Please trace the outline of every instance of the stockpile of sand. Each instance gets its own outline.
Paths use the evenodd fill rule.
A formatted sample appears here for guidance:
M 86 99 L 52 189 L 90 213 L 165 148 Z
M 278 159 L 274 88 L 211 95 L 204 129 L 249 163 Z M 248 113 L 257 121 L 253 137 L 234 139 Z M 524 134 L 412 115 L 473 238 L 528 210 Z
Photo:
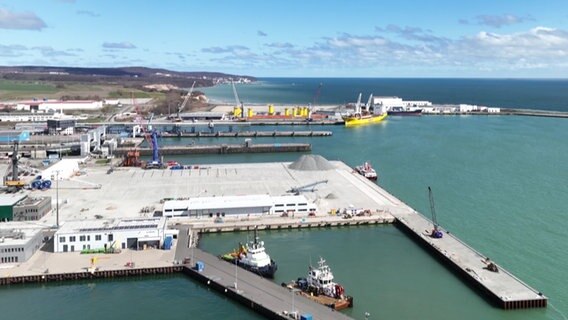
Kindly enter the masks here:
M 299 159 L 289 165 L 289 169 L 304 171 L 318 171 L 331 170 L 335 167 L 326 159 L 319 155 L 302 155 Z

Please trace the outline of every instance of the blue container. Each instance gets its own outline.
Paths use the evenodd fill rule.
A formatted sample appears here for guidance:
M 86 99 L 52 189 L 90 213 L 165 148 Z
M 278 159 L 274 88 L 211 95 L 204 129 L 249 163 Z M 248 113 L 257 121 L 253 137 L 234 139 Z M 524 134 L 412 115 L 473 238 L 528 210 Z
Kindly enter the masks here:
M 171 236 L 167 236 L 169 237 L 166 237 L 164 242 L 163 249 L 165 250 L 169 250 L 171 249 L 173 240 Z
M 195 267 L 195 268 L 198 272 L 202 272 L 204 269 L 204 263 L 201 261 L 197 261 Z
M 300 316 L 300 320 L 313 320 L 313 318 L 311 314 L 303 314 Z

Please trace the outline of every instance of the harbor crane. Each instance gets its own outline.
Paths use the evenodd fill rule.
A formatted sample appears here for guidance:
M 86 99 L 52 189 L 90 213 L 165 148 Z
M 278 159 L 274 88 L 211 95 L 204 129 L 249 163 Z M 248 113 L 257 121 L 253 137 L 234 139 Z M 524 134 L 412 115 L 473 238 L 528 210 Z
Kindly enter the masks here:
M 362 93 L 359 93 L 358 99 L 356 104 L 355 107 L 355 112 L 353 113 L 360 115 L 361 113 L 361 103 Z
M 439 227 L 437 220 L 434 201 L 433 194 L 432 190 L 430 186 L 428 186 L 430 208 L 432 216 L 433 228 L 430 234 L 431 237 L 435 239 L 439 239 L 443 237 L 443 234 Z
M 157 131 L 151 127 L 151 122 L 153 119 L 154 114 L 152 112 L 148 121 L 146 130 L 145 135 L 146 140 L 152 148 L 152 160 L 146 164 L 146 169 L 160 169 L 164 167 L 162 162 L 159 156 L 158 135 Z
M 368 101 L 365 106 L 365 111 L 368 113 L 370 113 L 370 111 L 373 101 L 373 94 L 370 94 Z
M 237 106 L 238 107 L 241 109 L 241 118 L 244 118 L 245 111 L 243 102 L 240 100 L 237 92 L 236 87 L 233 81 L 231 81 L 232 87 L 233 92 Z
M 184 109 L 191 98 L 191 96 L 193 92 L 196 81 L 194 81 L 189 91 L 185 97 L 183 103 L 178 107 L 177 112 L 177 117 L 174 121 L 178 122 L 182 121 L 181 117 L 180 116 L 181 111 L 184 110 Z
M 5 186 L 18 189 L 23 187 L 26 184 L 21 180 L 19 178 L 18 166 L 19 160 L 18 156 L 19 150 L 19 142 L 26 141 L 30 140 L 29 133 L 30 132 L 24 131 L 16 136 L 0 136 L 0 140 L 4 141 L 13 142 L 13 151 L 11 156 L 11 160 L 12 170 L 10 179 L 9 180 L 6 174 L 5 182 Z
M 287 192 L 297 194 L 295 195 L 299 195 L 302 192 L 310 191 L 311 192 L 315 191 L 315 187 L 320 184 L 328 183 L 328 180 L 322 180 L 316 182 L 301 186 L 297 187 L 294 187 L 287 191 Z

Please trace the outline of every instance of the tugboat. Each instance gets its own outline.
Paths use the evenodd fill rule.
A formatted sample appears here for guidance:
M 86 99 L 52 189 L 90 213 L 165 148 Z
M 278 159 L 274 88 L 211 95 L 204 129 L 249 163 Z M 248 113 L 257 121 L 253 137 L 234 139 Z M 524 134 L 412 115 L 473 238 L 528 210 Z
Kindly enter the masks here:
M 234 263 L 243 268 L 266 278 L 273 278 L 278 266 L 275 261 L 271 259 L 269 255 L 265 252 L 264 242 L 259 240 L 256 229 L 254 230 L 254 240 L 244 244 L 239 244 L 239 248 L 220 257 L 222 259 L 229 262 Z
M 282 282 L 282 286 L 289 288 L 291 290 L 299 290 L 298 293 L 312 300 L 336 310 L 341 310 L 346 308 L 353 307 L 353 297 L 345 295 L 345 291 L 343 287 L 333 281 L 334 277 L 329 267 L 326 263 L 324 259 L 320 257 L 318 264 L 318 268 L 309 267 L 308 276 L 307 278 L 298 278 L 297 280 L 287 284 Z
M 363 165 L 357 166 L 354 169 L 361 175 L 370 180 L 375 181 L 379 178 L 376 172 L 367 161 Z

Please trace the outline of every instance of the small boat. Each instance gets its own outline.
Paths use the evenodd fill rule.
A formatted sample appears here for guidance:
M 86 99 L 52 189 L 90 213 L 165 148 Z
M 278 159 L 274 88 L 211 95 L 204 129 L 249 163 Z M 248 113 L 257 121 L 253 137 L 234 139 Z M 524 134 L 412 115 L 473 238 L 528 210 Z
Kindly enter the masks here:
M 266 278 L 273 278 L 278 266 L 275 261 L 271 259 L 269 255 L 265 252 L 264 242 L 259 240 L 256 229 L 254 230 L 254 240 L 244 244 L 240 244 L 238 248 L 234 251 L 221 256 L 220 258 L 226 261 L 237 264 L 240 267 Z
M 419 108 L 402 107 L 398 106 L 399 107 L 391 107 L 386 113 L 390 116 L 419 116 L 421 115 L 423 110 Z
M 291 290 L 296 290 L 300 294 L 312 300 L 336 310 L 341 310 L 346 308 L 353 307 L 353 297 L 345 295 L 345 289 L 339 284 L 335 283 L 333 274 L 323 258 L 320 257 L 317 268 L 309 267 L 307 278 L 299 278 L 295 281 L 288 283 L 282 283 L 282 286 L 289 288 Z
M 376 181 L 378 178 L 378 176 L 375 170 L 371 167 L 370 163 L 366 162 L 363 165 L 357 166 L 354 169 L 361 175 L 370 180 Z

